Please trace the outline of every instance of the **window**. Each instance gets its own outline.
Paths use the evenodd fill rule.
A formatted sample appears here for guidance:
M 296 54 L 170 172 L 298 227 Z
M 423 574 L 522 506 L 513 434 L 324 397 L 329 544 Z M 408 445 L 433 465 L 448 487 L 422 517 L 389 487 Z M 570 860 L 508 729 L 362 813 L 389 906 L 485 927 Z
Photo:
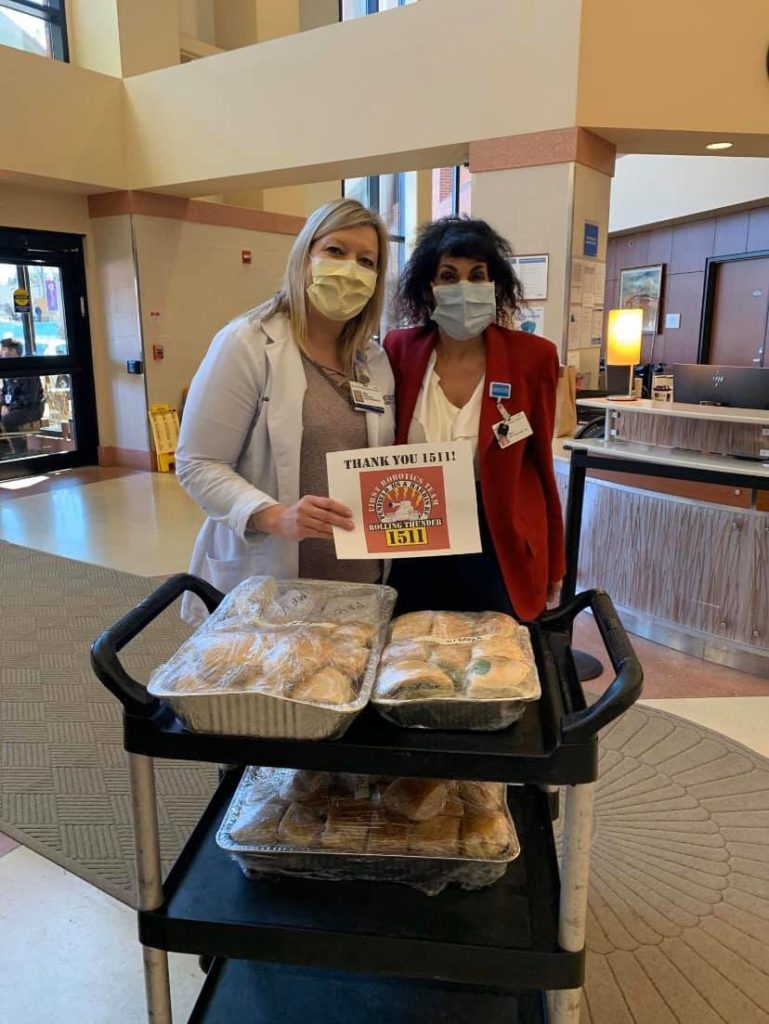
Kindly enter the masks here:
M 64 0 L 0 0 L 0 44 L 12 47 L 36 54 L 64 61 L 68 61 L 68 53 L 64 7 Z
M 404 6 L 417 0 L 340 0 L 340 21 L 350 20 L 370 14 L 374 14 Z
M 355 198 L 368 208 L 378 212 L 384 221 L 390 237 L 388 274 L 383 329 L 387 329 L 391 322 L 391 302 L 398 278 L 405 265 L 408 254 L 407 249 L 416 228 L 416 171 L 346 179 L 343 183 L 343 194 L 347 197 Z
M 463 165 L 458 167 L 437 168 L 433 170 L 432 211 L 433 219 L 471 213 L 471 176 L 468 168 Z

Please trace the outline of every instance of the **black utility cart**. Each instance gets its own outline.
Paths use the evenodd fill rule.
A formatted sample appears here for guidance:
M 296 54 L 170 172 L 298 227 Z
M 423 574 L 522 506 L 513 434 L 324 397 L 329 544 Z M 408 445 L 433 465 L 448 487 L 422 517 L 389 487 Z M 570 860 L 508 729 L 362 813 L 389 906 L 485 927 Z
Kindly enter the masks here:
M 170 579 L 93 643 L 92 662 L 97 676 L 124 704 L 124 745 L 129 757 L 138 879 L 139 933 L 143 946 L 149 1022 L 172 1024 L 167 951 L 201 954 L 214 959 L 189 1024 L 427 1024 L 512 1024 L 519 1021 L 577 1024 L 580 1010 L 598 730 L 620 715 L 639 697 L 642 671 L 608 595 L 589 590 L 541 619 L 531 629 L 543 694 L 513 727 L 498 733 L 449 733 L 399 729 L 367 707 L 341 740 L 324 742 L 262 740 L 192 732 L 122 668 L 117 653 L 187 590 L 197 594 L 212 611 L 223 595 L 198 578 L 181 574 Z M 222 781 L 166 880 L 162 879 L 154 775 L 154 758 L 369 773 L 509 782 L 509 801 L 523 851 L 502 880 L 487 889 L 470 893 L 451 887 L 434 897 L 391 883 L 304 880 L 249 881 L 214 841 L 238 780 L 234 771 Z M 617 677 L 589 708 L 570 657 L 570 637 L 574 616 L 591 607 Z M 553 792 L 564 785 L 562 866 L 559 874 L 551 810 Z

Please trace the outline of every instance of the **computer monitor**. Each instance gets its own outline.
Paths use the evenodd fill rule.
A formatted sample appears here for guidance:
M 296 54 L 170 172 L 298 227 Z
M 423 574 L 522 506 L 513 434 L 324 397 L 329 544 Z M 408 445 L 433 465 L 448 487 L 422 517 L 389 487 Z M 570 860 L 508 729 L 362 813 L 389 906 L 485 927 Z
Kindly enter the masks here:
M 769 368 L 740 367 L 697 364 L 674 364 L 673 369 L 674 382 L 673 397 L 675 403 L 701 404 L 763 410 L 769 409 Z

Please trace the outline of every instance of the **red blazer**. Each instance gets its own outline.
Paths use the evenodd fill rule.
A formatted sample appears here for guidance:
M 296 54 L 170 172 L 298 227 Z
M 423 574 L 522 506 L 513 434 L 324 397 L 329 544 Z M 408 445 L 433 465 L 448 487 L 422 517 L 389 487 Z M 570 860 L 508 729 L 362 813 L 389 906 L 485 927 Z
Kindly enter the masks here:
M 544 338 L 492 325 L 485 332 L 487 363 L 479 435 L 480 480 L 485 512 L 496 553 L 513 608 L 521 619 L 534 619 L 545 609 L 548 583 L 561 581 L 565 571 L 563 520 L 553 466 L 552 447 L 559 362 L 555 346 Z M 383 343 L 394 371 L 396 395 L 396 443 L 405 444 L 427 365 L 438 338 L 437 327 L 430 325 L 389 332 Z M 495 400 L 488 395 L 490 382 L 510 383 L 512 396 L 503 403 L 510 413 L 525 412 L 534 435 L 503 450 L 493 435 L 492 426 L 501 419 Z

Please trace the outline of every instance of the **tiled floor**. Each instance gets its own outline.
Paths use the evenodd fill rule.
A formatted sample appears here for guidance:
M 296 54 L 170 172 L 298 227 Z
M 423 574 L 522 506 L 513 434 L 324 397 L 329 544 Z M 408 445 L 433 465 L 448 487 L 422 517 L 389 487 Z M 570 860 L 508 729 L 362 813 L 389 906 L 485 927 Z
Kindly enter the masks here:
M 70 874 L 0 834 L 0 1022 L 36 1024 L 140 1024 L 145 1018 L 141 960 L 133 911 Z M 16 488 L 0 486 L 0 539 L 141 575 L 160 576 L 184 570 L 202 514 L 170 475 L 90 470 L 83 475 L 62 476 Z M 640 639 L 635 643 L 646 670 L 645 694 L 651 704 L 717 730 L 769 757 L 769 680 L 710 665 Z M 173 957 L 172 980 L 176 1021 L 185 1020 L 203 979 L 194 957 Z M 579 648 L 601 654 L 602 646 L 591 619 L 583 615 L 576 634 Z M 597 692 L 611 680 L 609 671 L 589 686 Z
M 77 487 L 60 486 L 25 497 L 18 496 L 24 492 L 0 490 L 0 539 L 51 553 L 140 575 L 151 576 L 173 573 L 187 568 L 193 542 L 204 517 L 202 512 L 181 488 L 172 474 L 131 473 L 102 479 Z
M 0 859 L 0 1019 L 6 1024 L 142 1024 L 146 1019 L 144 1000 L 141 949 L 136 938 L 136 916 L 131 909 L 24 847 L 19 847 Z M 175 955 L 171 959 L 172 991 L 175 1021 L 186 1021 L 204 979 L 195 957 Z

